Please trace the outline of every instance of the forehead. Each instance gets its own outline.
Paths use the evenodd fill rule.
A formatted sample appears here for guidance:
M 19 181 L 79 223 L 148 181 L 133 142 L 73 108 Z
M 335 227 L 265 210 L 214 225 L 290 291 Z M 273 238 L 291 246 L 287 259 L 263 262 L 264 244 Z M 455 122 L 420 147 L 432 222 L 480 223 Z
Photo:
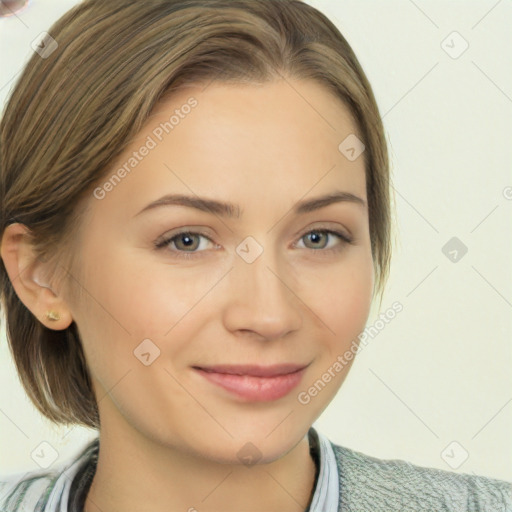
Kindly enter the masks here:
M 189 86 L 176 91 L 157 104 L 144 126 L 105 176 L 104 181 L 122 167 L 126 170 L 123 181 L 110 192 L 103 204 L 121 202 L 125 208 L 143 207 L 145 202 L 156 199 L 155 195 L 173 192 L 190 193 L 243 203 L 254 201 L 257 197 L 265 199 L 282 197 L 296 202 L 311 190 L 311 196 L 337 189 L 344 189 L 366 199 L 363 156 L 353 161 L 348 160 L 339 148 L 341 142 L 359 132 L 347 107 L 326 88 L 312 81 L 283 80 L 264 84 L 235 84 L 215 83 Z
M 295 149 L 298 155 L 304 152 L 313 153 L 315 149 L 324 150 L 328 146 L 337 149 L 340 140 L 351 134 L 358 134 L 358 129 L 350 112 L 342 100 L 323 85 L 311 80 L 285 79 L 261 84 L 231 84 L 215 82 L 202 85 L 190 85 L 165 96 L 155 107 L 140 135 L 143 136 L 159 123 L 172 120 L 170 134 L 178 138 L 182 134 L 187 137 L 194 129 L 197 135 L 209 133 L 208 140 L 216 139 L 220 143 L 223 135 L 228 134 L 241 142 L 245 139 L 250 141 L 250 147 L 271 149 L 278 146 L 296 144 Z M 178 125 L 188 125 L 189 130 L 185 129 L 178 130 Z M 296 143 L 304 140 L 309 142 L 305 147 Z M 250 139 L 251 135 L 257 135 L 258 139 Z M 202 142 L 208 141 L 204 137 Z

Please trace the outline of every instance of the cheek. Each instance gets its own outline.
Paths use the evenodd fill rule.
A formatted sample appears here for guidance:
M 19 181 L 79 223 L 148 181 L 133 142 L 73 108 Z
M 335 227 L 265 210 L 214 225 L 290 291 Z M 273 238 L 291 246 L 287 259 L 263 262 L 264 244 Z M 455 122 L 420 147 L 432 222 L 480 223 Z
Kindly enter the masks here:
M 92 244 L 86 254 L 87 264 L 85 280 L 87 292 L 88 312 L 88 320 L 100 322 L 111 334 L 116 333 L 120 339 L 130 336 L 134 340 L 152 335 L 161 337 L 171 329 L 201 298 L 208 290 L 207 285 L 209 281 L 204 275 L 189 269 L 174 268 L 145 255 L 137 248 L 121 248 L 112 246 L 103 246 L 97 251 Z
M 370 310 L 374 283 L 373 262 L 370 254 L 364 251 L 354 251 L 349 258 L 344 259 L 337 265 L 327 266 L 316 272 L 314 280 L 309 278 L 303 286 L 304 302 L 315 312 L 318 327 L 329 334 L 326 338 L 326 344 L 337 350 L 348 344 L 364 329 Z
M 171 357 L 178 365 L 182 349 L 201 327 L 204 318 L 201 301 L 219 278 L 215 275 L 206 276 L 198 270 L 173 268 L 169 265 L 153 264 L 150 258 L 142 258 L 139 250 L 121 250 L 104 246 L 101 252 L 87 251 L 88 265 L 83 280 L 85 292 L 77 320 L 87 360 L 92 372 L 107 390 L 130 370 L 140 370 L 143 365 L 138 356 L 149 351 L 151 359 L 158 363 Z M 146 377 L 151 374 L 146 366 Z
M 359 334 L 364 330 L 370 311 L 374 281 L 371 253 L 362 251 L 353 258 L 342 261 L 337 270 L 330 269 L 325 275 L 316 274 L 316 286 L 309 286 L 308 305 L 316 305 L 310 308 L 317 314 L 316 361 L 297 396 L 297 400 L 313 420 L 317 418 L 332 400 L 342 385 L 356 357 Z

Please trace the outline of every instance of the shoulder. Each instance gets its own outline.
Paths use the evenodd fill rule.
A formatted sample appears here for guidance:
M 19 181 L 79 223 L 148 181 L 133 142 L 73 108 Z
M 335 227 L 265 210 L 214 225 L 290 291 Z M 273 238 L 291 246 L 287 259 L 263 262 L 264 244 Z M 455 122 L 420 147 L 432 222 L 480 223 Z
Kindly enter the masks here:
M 402 460 L 383 460 L 331 443 L 335 455 L 340 481 L 340 490 L 341 510 L 403 511 L 437 511 L 464 512 L 468 511 L 481 512 L 499 512 L 512 511 L 512 483 L 477 475 L 461 474 L 443 470 L 418 466 Z
M 67 509 L 69 493 L 72 486 L 78 478 L 82 478 L 84 468 L 95 469 L 95 460 L 98 450 L 98 440 L 96 439 L 90 443 L 73 459 L 66 464 L 51 470 L 32 471 L 7 475 L 0 475 L 0 512 L 55 512 Z

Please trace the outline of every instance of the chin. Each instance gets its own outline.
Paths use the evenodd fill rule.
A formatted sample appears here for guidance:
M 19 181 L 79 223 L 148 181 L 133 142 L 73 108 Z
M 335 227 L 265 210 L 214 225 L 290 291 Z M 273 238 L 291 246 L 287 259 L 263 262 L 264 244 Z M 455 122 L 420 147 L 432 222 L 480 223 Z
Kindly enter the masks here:
M 292 432 L 290 427 L 282 430 L 278 428 L 273 433 L 271 428 L 263 430 L 248 426 L 242 435 L 239 430 L 237 435 L 232 438 L 222 432 L 214 438 L 206 432 L 204 437 L 191 440 L 190 449 L 202 457 L 221 464 L 231 464 L 252 466 L 271 463 L 281 458 L 293 449 L 304 437 L 307 433 L 309 426 L 301 428 L 294 426 Z

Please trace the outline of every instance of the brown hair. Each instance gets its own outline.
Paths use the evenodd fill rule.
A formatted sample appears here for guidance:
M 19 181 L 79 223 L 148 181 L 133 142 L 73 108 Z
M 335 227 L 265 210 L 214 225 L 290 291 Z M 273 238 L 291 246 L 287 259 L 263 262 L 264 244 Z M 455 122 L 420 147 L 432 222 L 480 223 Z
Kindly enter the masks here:
M 366 178 L 370 234 L 376 279 L 375 292 L 382 292 L 389 270 L 391 250 L 391 228 L 389 166 L 384 131 L 372 89 L 349 44 L 334 25 L 318 10 L 299 0 L 85 0 L 66 13 L 48 30 L 59 46 L 46 59 L 34 53 L 15 86 L 0 124 L 0 233 L 13 221 L 27 225 L 36 255 L 52 264 L 55 271 L 74 268 L 79 222 L 93 187 L 141 128 L 158 101 L 181 85 L 210 81 L 246 83 L 262 83 L 283 78 L 312 79 L 329 89 L 350 109 L 365 145 Z M 6 314 L 8 340 L 22 384 L 37 409 L 55 423 L 73 423 L 99 428 L 99 414 L 75 321 L 65 330 L 49 330 L 19 301 L 2 262 L 0 269 L 0 292 Z

